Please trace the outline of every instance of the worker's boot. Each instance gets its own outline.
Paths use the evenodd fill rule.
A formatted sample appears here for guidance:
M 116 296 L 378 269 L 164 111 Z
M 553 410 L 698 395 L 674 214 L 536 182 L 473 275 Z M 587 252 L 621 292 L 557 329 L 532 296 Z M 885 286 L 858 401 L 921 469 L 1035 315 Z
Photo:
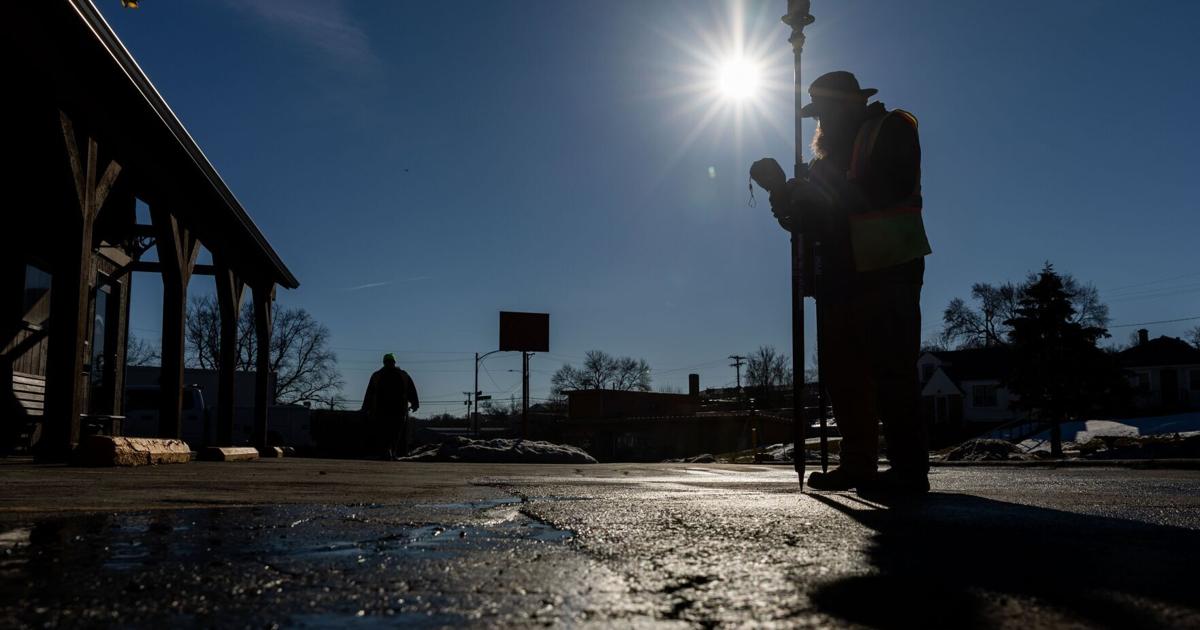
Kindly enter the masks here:
M 863 472 L 852 472 L 840 466 L 826 473 L 820 472 L 814 472 L 809 475 L 807 483 L 808 487 L 814 490 L 827 491 L 844 491 L 853 489 L 859 486 L 870 482 L 875 475 Z

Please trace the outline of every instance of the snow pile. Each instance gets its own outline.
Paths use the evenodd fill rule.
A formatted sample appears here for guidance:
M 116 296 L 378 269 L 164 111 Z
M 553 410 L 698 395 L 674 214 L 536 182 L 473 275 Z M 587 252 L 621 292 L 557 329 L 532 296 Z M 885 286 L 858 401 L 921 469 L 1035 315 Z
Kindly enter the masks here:
M 794 443 L 779 443 L 764 447 L 760 452 L 764 461 L 786 462 L 790 462 L 794 461 Z M 810 449 L 805 449 L 805 461 L 820 462 L 820 454 L 818 450 Z M 829 460 L 835 462 L 838 460 L 837 454 L 829 454 Z
M 995 439 L 976 439 L 966 441 L 955 448 L 945 456 L 945 461 L 999 461 L 1013 459 L 1024 459 L 1016 445 L 1007 441 Z
M 454 437 L 440 443 L 424 445 L 415 449 L 405 457 L 398 458 L 399 461 L 448 461 L 494 463 L 562 463 L 571 464 L 598 463 L 595 459 L 584 451 L 574 446 L 555 444 L 551 442 L 507 439 L 474 440 L 463 437 Z
M 1066 422 L 1061 425 L 1064 448 L 1072 448 L 1076 445 L 1103 438 L 1133 438 L 1151 436 L 1172 436 L 1177 435 L 1184 438 L 1200 434 L 1200 412 L 1187 413 L 1164 416 L 1111 420 L 1090 420 Z M 1048 451 L 1051 447 L 1049 430 L 1020 442 L 1019 446 L 1024 452 Z

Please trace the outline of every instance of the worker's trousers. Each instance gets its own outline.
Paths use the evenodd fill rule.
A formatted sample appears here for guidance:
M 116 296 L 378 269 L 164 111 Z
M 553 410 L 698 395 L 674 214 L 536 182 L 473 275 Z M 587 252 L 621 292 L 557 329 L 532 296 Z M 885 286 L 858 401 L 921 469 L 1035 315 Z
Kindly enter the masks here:
M 920 284 L 883 284 L 855 290 L 847 295 L 818 297 L 818 307 L 821 319 L 820 358 L 826 390 L 830 396 L 837 425 L 841 435 L 840 454 L 841 467 L 853 475 L 871 476 L 877 468 L 879 444 L 879 424 L 882 420 L 888 459 L 893 469 L 901 473 L 928 473 L 927 429 L 920 415 L 917 363 L 921 341 Z

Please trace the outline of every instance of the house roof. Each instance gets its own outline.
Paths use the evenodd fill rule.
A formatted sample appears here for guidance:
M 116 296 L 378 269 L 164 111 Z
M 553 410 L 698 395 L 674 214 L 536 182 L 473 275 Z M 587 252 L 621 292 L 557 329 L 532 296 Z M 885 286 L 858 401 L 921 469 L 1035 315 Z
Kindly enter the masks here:
M 954 382 L 961 382 L 967 380 L 984 380 L 988 379 L 1007 380 L 1012 368 L 1011 351 L 1008 347 L 1000 346 L 999 347 L 979 348 L 950 351 L 930 351 L 942 363 L 941 367 Z
M 1177 365 L 1200 365 L 1200 350 L 1183 340 L 1175 337 L 1162 336 L 1119 352 L 1118 359 L 1122 367 L 1135 367 Z

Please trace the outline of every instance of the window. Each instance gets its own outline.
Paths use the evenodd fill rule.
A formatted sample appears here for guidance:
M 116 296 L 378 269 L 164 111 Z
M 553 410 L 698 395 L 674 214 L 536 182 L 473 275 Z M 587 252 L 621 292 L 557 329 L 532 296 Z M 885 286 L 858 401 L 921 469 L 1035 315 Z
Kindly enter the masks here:
M 1200 391 L 1200 369 L 1191 369 L 1189 375 L 1189 388 L 1193 391 Z
M 1150 373 L 1140 372 L 1136 374 L 1137 383 L 1136 381 L 1136 391 L 1140 393 L 1145 394 L 1150 392 Z
M 22 313 L 25 322 L 41 326 L 49 320 L 50 306 L 51 274 L 38 266 L 27 263 L 25 272 Z
M 975 407 L 994 407 L 998 406 L 997 397 L 998 385 L 974 385 L 972 388 L 972 405 Z

